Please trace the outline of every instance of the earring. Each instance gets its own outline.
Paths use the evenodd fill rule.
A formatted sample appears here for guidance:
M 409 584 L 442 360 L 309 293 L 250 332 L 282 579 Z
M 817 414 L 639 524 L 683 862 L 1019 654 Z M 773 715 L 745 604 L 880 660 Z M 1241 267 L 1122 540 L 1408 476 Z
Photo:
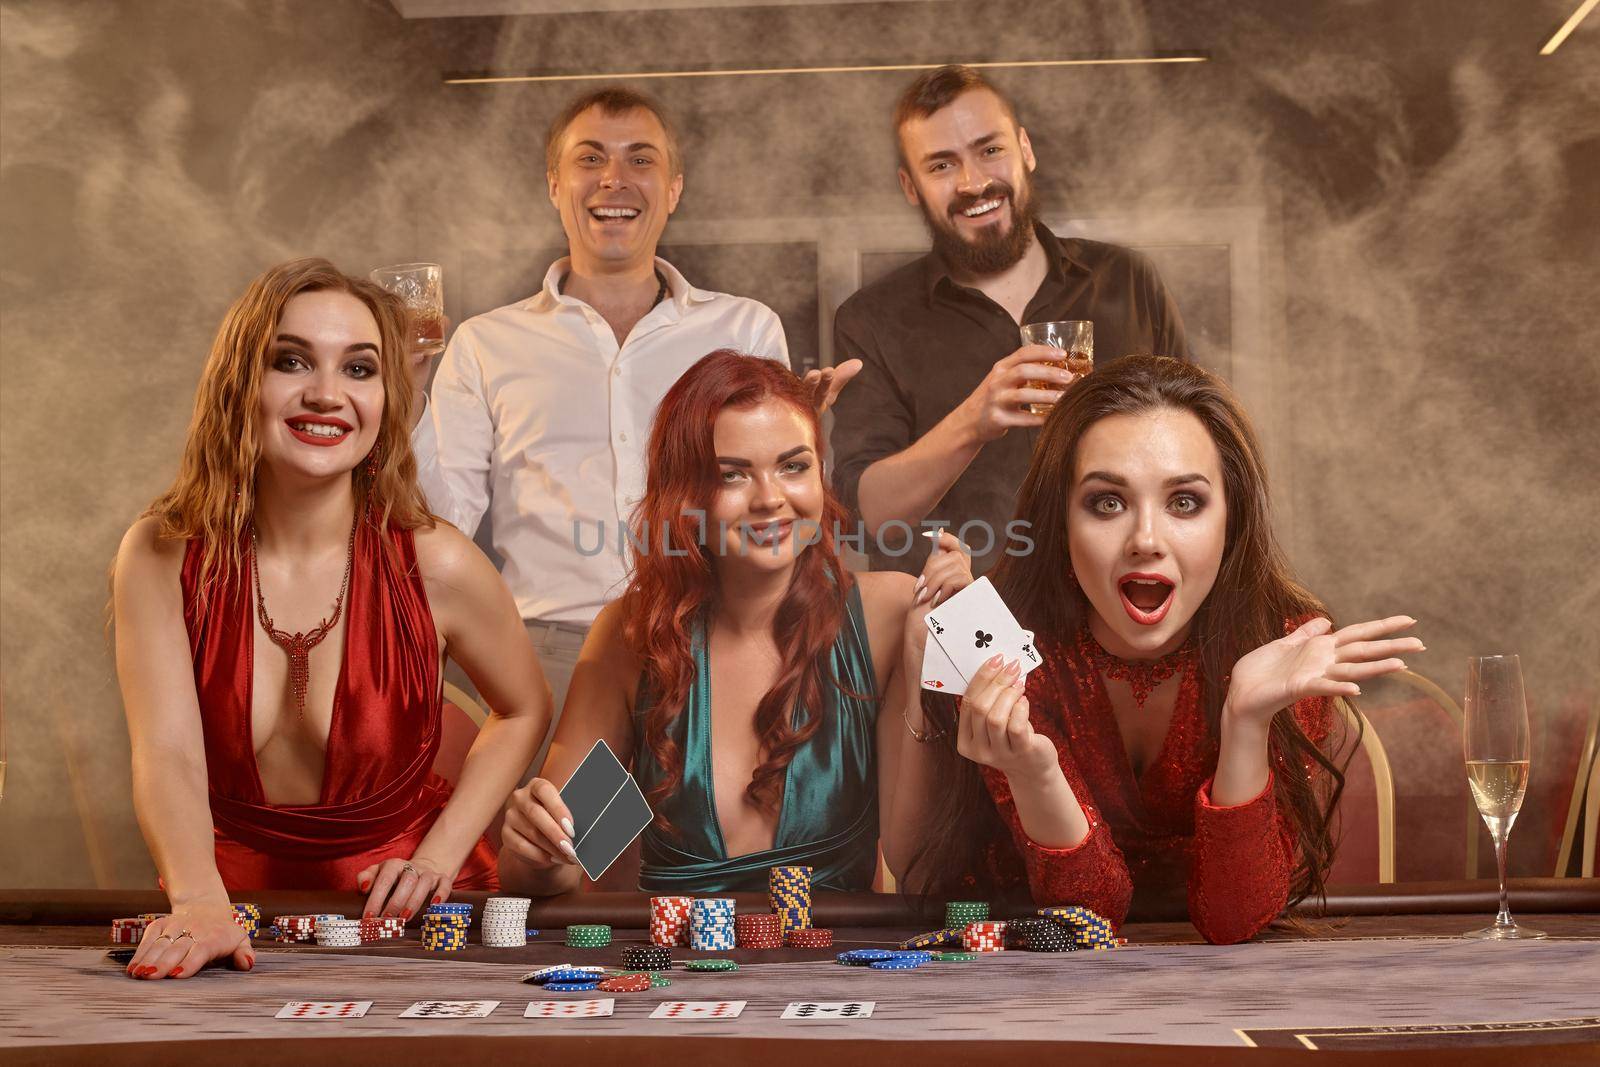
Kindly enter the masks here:
M 365 473 L 369 479 L 375 479 L 381 466 L 381 444 L 375 444 L 365 461 L 364 468 Z

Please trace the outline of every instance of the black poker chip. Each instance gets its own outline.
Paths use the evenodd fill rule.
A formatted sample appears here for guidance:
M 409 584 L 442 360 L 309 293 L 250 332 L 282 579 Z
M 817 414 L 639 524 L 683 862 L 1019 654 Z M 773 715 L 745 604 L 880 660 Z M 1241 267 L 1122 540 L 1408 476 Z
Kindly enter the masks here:
M 646 971 L 660 971 L 670 969 L 672 965 L 670 950 L 662 946 L 649 945 L 645 946 L 631 946 L 625 949 L 622 956 L 624 967 L 629 970 Z
M 1048 929 L 1061 930 L 1048 919 L 1036 918 L 1026 918 L 1008 922 L 1005 929 L 1005 944 L 1007 948 L 1027 948 L 1032 938 L 1039 934 L 1045 933 Z

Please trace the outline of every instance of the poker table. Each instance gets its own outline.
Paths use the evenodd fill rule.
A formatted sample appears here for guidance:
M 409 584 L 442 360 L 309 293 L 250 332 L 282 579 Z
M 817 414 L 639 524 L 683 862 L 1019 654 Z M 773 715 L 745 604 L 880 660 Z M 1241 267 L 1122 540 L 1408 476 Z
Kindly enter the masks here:
M 844 948 L 887 947 L 941 924 L 941 903 L 874 894 L 814 894 L 814 923 L 834 930 L 833 948 L 709 953 L 737 960 L 737 972 L 668 972 L 673 985 L 638 993 L 550 993 L 522 980 L 532 969 L 562 962 L 618 966 L 623 947 L 647 942 L 648 894 L 590 892 L 534 902 L 529 924 L 543 931 L 525 947 L 428 952 L 414 935 L 348 950 L 258 940 L 257 966 L 248 974 L 215 967 L 187 980 L 136 981 L 108 956 L 110 919 L 166 909 L 159 892 L 0 891 L 0 1063 L 284 1063 L 561 1063 L 826 1065 L 1079 1063 L 1117 1065 L 1417 1064 L 1600 1063 L 1600 879 L 1514 880 L 1511 904 L 1519 919 L 1552 935 L 1544 941 L 1493 944 L 1459 937 L 1492 918 L 1497 890 L 1491 882 L 1420 883 L 1332 889 L 1325 914 L 1300 914 L 1240 946 L 1206 946 L 1172 903 L 1135 912 L 1120 949 L 1063 953 L 1008 951 L 903 971 L 873 971 L 834 962 Z M 262 891 L 245 895 L 267 915 L 360 910 L 353 895 Z M 614 1014 L 597 1018 L 525 1018 L 528 1002 L 613 996 Z M 483 1018 L 399 1018 L 413 1002 L 449 999 L 500 1002 Z M 372 1001 L 362 1018 L 275 1019 L 289 1001 Z M 665 1001 L 745 1002 L 737 1018 L 650 1018 Z M 781 1018 L 794 1002 L 872 1003 L 871 1016 Z M 614 943 L 601 949 L 566 948 L 562 928 L 577 923 L 609 923 Z M 734 894 L 739 910 L 768 911 L 764 894 Z M 1026 902 L 994 902 L 996 918 L 1029 914 Z M 675 961 L 709 955 L 675 948 Z M 483 893 L 455 897 L 481 907 Z

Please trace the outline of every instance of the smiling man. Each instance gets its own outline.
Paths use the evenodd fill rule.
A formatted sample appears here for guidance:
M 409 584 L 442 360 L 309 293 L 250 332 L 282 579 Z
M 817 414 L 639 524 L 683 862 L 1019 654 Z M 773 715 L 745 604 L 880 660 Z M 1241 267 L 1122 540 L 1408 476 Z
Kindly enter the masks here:
M 1008 547 L 1007 525 L 1044 416 L 1029 413 L 1022 405 L 1054 402 L 1075 379 L 1045 362 L 1060 354 L 1042 346 L 1020 347 L 1019 324 L 1055 320 L 1092 320 L 1098 363 L 1136 352 L 1190 358 L 1178 309 L 1151 265 L 1129 249 L 1079 238 L 1058 238 L 1037 221 L 1033 186 L 1034 150 L 1010 100 L 972 68 L 948 65 L 921 76 L 902 94 L 893 119 L 900 152 L 899 182 L 908 201 L 921 209 L 932 240 L 932 252 L 856 293 L 841 306 L 835 319 L 835 361 L 860 358 L 865 365 L 834 407 L 835 487 L 891 552 L 867 539 L 873 568 L 919 572 L 927 550 L 924 538 L 911 538 L 910 552 L 893 555 L 907 539 L 885 523 L 946 522 L 959 531 L 965 525 L 975 573 L 988 571 Z
M 546 143 L 547 192 L 561 219 L 570 254 L 550 267 L 539 293 L 469 320 L 456 330 L 434 381 L 429 409 L 413 433 L 421 483 L 431 508 L 471 535 L 487 510 L 494 547 L 504 561 L 503 573 L 537 646 L 559 710 L 586 632 L 602 605 L 621 592 L 625 563 L 618 551 L 619 532 L 644 490 L 644 454 L 652 418 L 662 397 L 683 372 L 712 350 L 731 348 L 789 363 L 778 315 L 757 301 L 698 289 L 656 254 L 659 239 L 684 190 L 682 162 L 672 125 L 655 101 L 625 88 L 606 88 L 576 99 L 553 121 Z

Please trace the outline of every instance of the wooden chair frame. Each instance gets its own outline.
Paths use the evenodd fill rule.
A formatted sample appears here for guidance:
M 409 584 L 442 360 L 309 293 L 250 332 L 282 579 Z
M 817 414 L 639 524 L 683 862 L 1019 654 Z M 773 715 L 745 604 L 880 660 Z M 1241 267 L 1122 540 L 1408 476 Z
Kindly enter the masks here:
M 1361 730 L 1361 748 L 1367 754 L 1373 773 L 1377 806 L 1378 836 L 1378 883 L 1383 884 L 1395 883 L 1395 793 L 1392 769 L 1385 747 L 1370 720 L 1349 702 L 1342 699 L 1337 699 L 1332 702 L 1344 720 L 1348 730 Z

